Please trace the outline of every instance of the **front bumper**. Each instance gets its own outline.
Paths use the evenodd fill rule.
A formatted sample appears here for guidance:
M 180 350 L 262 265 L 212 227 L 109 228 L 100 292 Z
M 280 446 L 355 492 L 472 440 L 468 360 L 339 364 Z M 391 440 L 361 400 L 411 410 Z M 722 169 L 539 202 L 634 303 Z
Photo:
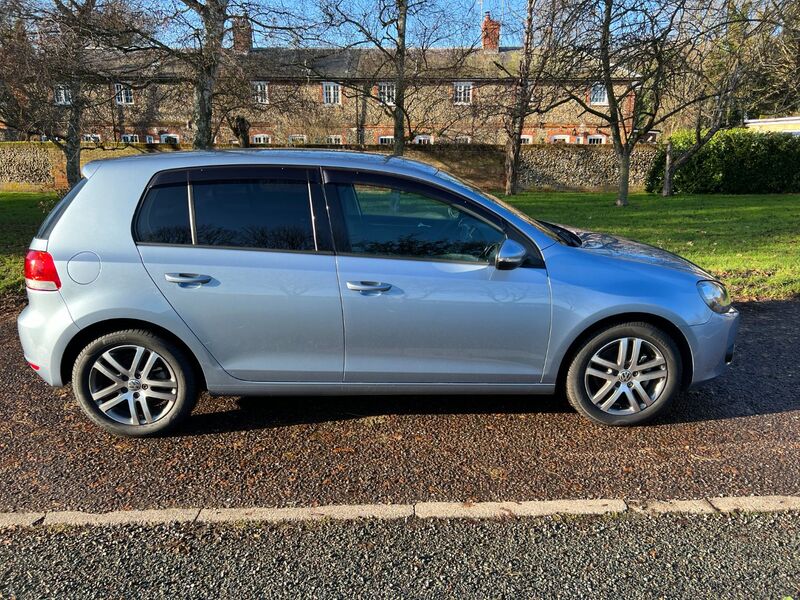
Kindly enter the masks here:
M 55 291 L 28 291 L 29 304 L 18 317 L 17 322 L 19 335 L 25 358 L 28 363 L 37 367 L 36 373 L 49 384 L 55 386 L 63 385 L 61 374 L 61 363 L 64 352 L 68 343 L 79 330 L 71 318 L 61 294 Z
M 728 313 L 722 314 L 714 313 L 707 323 L 690 327 L 694 339 L 691 341 L 693 364 L 693 374 L 691 385 L 694 386 L 715 378 L 723 374 L 734 358 L 735 343 L 740 321 L 740 313 L 733 308 Z

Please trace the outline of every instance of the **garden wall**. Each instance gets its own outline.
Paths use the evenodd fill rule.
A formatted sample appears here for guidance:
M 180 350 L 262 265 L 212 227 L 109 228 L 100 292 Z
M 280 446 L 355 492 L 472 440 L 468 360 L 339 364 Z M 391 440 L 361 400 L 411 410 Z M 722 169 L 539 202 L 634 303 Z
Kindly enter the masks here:
M 614 189 L 617 184 L 617 169 L 613 149 L 609 146 L 574 146 L 549 144 L 525 146 L 522 151 L 521 185 L 526 189 L 599 190 Z M 65 163 L 63 152 L 51 143 L 27 142 L 0 142 L 0 190 L 33 190 L 66 188 Z M 504 150 L 501 146 L 441 144 L 428 146 L 410 146 L 405 153 L 406 158 L 424 161 L 449 172 L 487 190 L 497 190 L 504 186 Z M 147 145 L 141 144 L 96 146 L 90 143 L 82 149 L 82 164 L 97 159 L 184 149 L 166 145 Z M 655 147 L 641 146 L 633 155 L 631 167 L 631 189 L 642 189 L 656 153 Z M 379 146 L 361 148 L 344 146 L 346 148 L 388 153 L 390 148 Z

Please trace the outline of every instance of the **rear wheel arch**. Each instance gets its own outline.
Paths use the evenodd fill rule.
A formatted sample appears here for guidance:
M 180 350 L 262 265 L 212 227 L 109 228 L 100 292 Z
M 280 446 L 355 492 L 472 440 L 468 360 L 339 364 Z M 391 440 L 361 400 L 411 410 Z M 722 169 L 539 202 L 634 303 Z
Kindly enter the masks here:
M 561 358 L 556 383 L 558 389 L 564 389 L 567 372 L 573 359 L 588 340 L 604 329 L 625 323 L 634 322 L 644 322 L 663 330 L 676 344 L 680 352 L 682 367 L 681 389 L 687 388 L 692 381 L 693 373 L 693 360 L 690 345 L 684 334 L 676 325 L 666 318 L 650 313 L 632 312 L 609 316 L 593 323 L 578 335 Z
M 63 354 L 60 367 L 62 382 L 65 385 L 71 381 L 73 367 L 80 352 L 92 341 L 102 336 L 116 331 L 134 329 L 146 330 L 162 338 L 171 342 L 180 348 L 190 360 L 201 391 L 207 389 L 204 373 L 193 351 L 182 339 L 167 329 L 147 321 L 135 319 L 111 319 L 94 323 L 80 330 L 68 343 Z

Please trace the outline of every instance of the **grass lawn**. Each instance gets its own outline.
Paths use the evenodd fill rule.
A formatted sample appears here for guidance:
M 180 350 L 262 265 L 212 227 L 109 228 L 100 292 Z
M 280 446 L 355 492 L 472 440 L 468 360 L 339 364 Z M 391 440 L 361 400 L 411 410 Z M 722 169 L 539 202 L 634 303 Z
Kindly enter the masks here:
M 613 206 L 614 194 L 529 192 L 516 196 L 512 202 L 527 213 L 546 220 L 620 235 L 662 247 L 685 257 L 714 273 L 727 283 L 735 299 L 776 299 L 800 296 L 800 195 L 680 196 L 666 200 L 646 194 L 633 194 L 630 207 L 622 209 Z M 41 205 L 44 201 L 51 205 L 55 195 L 30 193 L 0 193 L 0 294 L 23 289 L 23 258 L 29 242 L 45 215 Z

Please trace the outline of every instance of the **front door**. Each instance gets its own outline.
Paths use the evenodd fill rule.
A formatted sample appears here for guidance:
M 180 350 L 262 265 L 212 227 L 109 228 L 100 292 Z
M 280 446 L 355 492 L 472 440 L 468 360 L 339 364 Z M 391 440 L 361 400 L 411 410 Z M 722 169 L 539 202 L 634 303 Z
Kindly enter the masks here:
M 326 191 L 333 221 L 345 328 L 345 381 L 363 383 L 537 383 L 541 380 L 550 327 L 550 299 L 547 275 L 536 249 L 530 242 L 532 260 L 525 266 L 505 272 L 493 267 L 492 256 L 508 234 L 504 225 L 442 189 L 399 178 L 326 171 Z
M 160 291 L 224 369 L 241 380 L 278 382 L 293 381 L 341 382 L 343 374 L 343 338 L 341 304 L 335 268 L 326 218 L 322 228 L 318 218 L 324 211 L 320 196 L 313 200 L 311 190 L 320 193 L 318 184 L 308 180 L 318 173 L 289 168 L 229 167 L 198 170 L 167 177 L 150 187 L 137 216 L 136 236 L 143 263 Z

